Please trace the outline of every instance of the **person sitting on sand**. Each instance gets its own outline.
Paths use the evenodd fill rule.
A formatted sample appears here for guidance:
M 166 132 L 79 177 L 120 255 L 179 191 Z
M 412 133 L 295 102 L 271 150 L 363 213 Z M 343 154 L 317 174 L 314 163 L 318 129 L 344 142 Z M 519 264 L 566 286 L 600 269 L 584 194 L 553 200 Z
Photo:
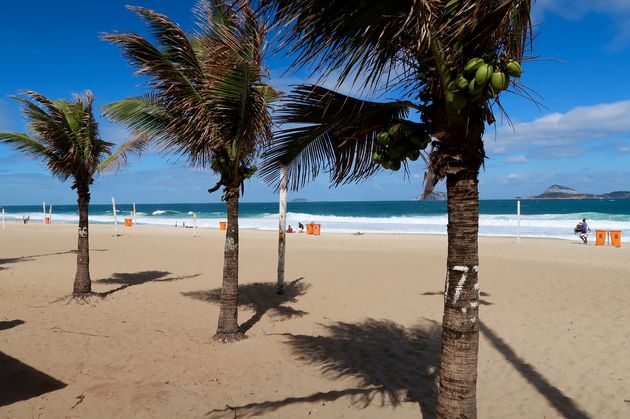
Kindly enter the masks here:
M 583 218 L 581 222 L 578 223 L 574 230 L 575 233 L 578 234 L 583 243 L 587 245 L 588 243 L 588 234 L 591 230 L 588 225 L 586 221 L 586 218 Z
M 287 229 L 287 233 L 293 233 L 293 229 L 291 225 L 289 225 Z

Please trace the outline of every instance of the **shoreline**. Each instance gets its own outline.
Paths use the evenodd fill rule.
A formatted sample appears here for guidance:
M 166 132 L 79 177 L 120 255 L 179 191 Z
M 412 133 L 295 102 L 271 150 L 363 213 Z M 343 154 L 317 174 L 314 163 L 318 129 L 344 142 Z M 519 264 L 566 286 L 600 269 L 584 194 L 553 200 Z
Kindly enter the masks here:
M 447 233 L 427 232 L 417 232 L 413 231 L 407 232 L 381 231 L 338 231 L 340 230 L 328 231 L 324 231 L 321 235 L 346 235 L 361 236 L 365 235 L 386 236 L 427 236 L 446 237 Z M 185 227 L 162 224 L 135 224 L 131 227 L 126 227 L 123 222 L 118 222 L 119 235 L 127 231 L 132 232 L 132 229 L 137 228 L 145 229 L 174 230 L 193 231 L 194 227 Z M 19 226 L 23 225 L 30 229 L 34 225 L 44 228 L 49 228 L 52 226 L 77 226 L 78 223 L 62 221 L 55 222 L 54 217 L 52 224 L 45 224 L 39 220 L 34 220 L 24 225 L 21 220 L 6 220 L 7 225 Z M 521 234 L 520 240 L 556 240 L 566 242 L 571 242 L 576 241 L 581 243 L 578 236 L 570 237 L 538 236 Z M 516 234 L 512 235 L 490 234 L 480 233 L 478 237 L 517 240 Z M 277 229 L 239 227 L 239 231 L 244 231 L 272 233 L 278 233 Z M 113 223 L 102 223 L 97 222 L 89 224 L 90 228 L 107 228 L 114 229 Z M 197 226 L 197 232 L 211 231 L 220 232 L 219 227 Z M 593 230 L 590 236 L 589 246 L 595 243 L 595 230 Z M 295 231 L 292 233 L 287 233 L 287 236 L 298 235 L 307 235 L 305 229 L 303 234 Z M 623 235 L 621 239 L 622 244 L 630 241 L 630 237 Z M 601 228 L 604 230 L 613 230 L 615 229 Z M 601 247 L 606 247 L 610 244 L 608 243 Z
M 448 233 L 422 232 L 395 232 L 373 231 L 359 231 L 361 234 L 351 231 L 336 231 L 324 231 L 321 235 L 346 235 L 361 236 L 365 235 L 386 236 L 413 236 L 446 237 Z M 193 231 L 194 227 L 185 227 L 162 224 L 135 224 L 131 227 L 124 226 L 123 222 L 118 222 L 119 236 L 126 231 L 131 232 L 133 228 L 149 229 L 185 231 Z M 52 224 L 47 225 L 39 220 L 32 221 L 25 225 L 19 220 L 7 220 L 7 225 L 27 226 L 25 228 L 34 228 L 31 226 L 38 226 L 42 228 L 49 228 L 52 226 L 77 226 L 79 223 L 61 221 L 55 222 L 53 218 Z M 553 240 L 566 242 L 579 241 L 579 237 L 571 238 L 544 236 L 531 236 L 521 235 L 520 240 Z M 517 240 L 517 235 L 512 235 L 479 234 L 479 237 Z M 258 228 L 251 228 L 239 227 L 239 231 L 270 233 L 277 233 L 277 230 Z M 107 228 L 114 229 L 114 225 L 106 223 L 89 223 L 90 230 L 95 227 L 104 229 Z M 198 226 L 197 228 L 198 232 L 210 231 L 217 232 L 221 231 L 218 227 Z M 297 232 L 287 233 L 287 236 L 294 236 L 307 235 L 306 230 L 302 233 Z M 625 243 L 628 238 L 623 235 L 621 243 Z M 592 241 L 589 245 L 594 243 L 594 230 L 592 234 Z

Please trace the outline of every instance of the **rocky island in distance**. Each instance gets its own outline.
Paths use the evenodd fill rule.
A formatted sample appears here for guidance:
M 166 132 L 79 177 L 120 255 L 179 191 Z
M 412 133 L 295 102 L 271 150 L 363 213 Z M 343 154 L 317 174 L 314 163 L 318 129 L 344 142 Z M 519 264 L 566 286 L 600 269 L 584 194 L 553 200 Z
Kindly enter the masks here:
M 525 199 L 630 199 L 630 191 L 618 191 L 602 194 L 590 194 L 582 193 L 568 187 L 557 185 L 552 185 L 545 190 L 542 194 L 529 197 Z

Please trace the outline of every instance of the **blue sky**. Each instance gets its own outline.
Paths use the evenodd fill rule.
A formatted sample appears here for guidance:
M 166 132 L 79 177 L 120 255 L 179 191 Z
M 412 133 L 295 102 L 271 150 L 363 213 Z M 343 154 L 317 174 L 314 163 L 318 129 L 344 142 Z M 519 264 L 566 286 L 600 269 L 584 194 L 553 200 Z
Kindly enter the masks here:
M 487 130 L 485 141 L 489 158 L 480 177 L 480 198 L 508 198 L 537 194 L 553 183 L 592 193 L 630 189 L 630 6 L 629 0 L 537 0 L 534 11 L 536 34 L 533 54 L 539 58 L 524 65 L 523 81 L 538 94 L 543 109 L 518 96 L 503 94 L 502 100 L 514 124 L 513 129 L 503 121 Z M 131 1 L 111 0 L 94 2 L 67 0 L 55 2 L 31 0 L 5 3 L 0 18 L 0 50 L 3 56 L 0 69 L 0 131 L 25 131 L 17 103 L 8 97 L 25 88 L 38 91 L 52 98 L 69 98 L 73 92 L 93 90 L 98 106 L 142 91 L 141 82 L 122 58 L 117 48 L 98 39 L 100 33 L 116 30 L 146 33 L 143 23 L 123 6 Z M 215 176 L 185 166 L 184 161 L 147 153 L 122 173 L 98 178 L 92 188 L 92 203 L 107 203 L 114 195 L 119 202 L 219 202 L 220 194 L 209 195 L 206 190 L 215 183 Z M 74 203 L 76 199 L 69 186 L 50 176 L 41 164 L 24 157 L 0 144 L 0 204 Z M 422 164 L 415 162 L 411 179 L 405 179 L 401 173 L 383 173 L 363 183 L 330 189 L 325 175 L 291 196 L 313 200 L 410 200 L 422 190 Z M 166 14 L 186 29 L 191 29 L 193 0 L 138 0 L 130 4 L 149 7 Z M 284 72 L 287 62 L 283 57 L 269 57 L 267 63 L 272 72 L 274 86 L 284 88 L 301 79 L 298 75 Z M 243 201 L 272 201 L 276 199 L 273 189 L 254 178 L 247 186 Z M 126 132 L 121 128 L 101 119 L 102 137 L 117 142 L 125 141 Z

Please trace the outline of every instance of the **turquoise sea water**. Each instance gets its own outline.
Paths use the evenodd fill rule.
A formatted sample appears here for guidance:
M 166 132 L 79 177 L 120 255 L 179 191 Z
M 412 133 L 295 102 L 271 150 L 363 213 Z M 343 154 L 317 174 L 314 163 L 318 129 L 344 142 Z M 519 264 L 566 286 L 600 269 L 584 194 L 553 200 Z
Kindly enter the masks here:
M 323 232 L 351 232 L 445 234 L 447 221 L 446 202 L 438 201 L 371 201 L 367 202 L 288 202 L 287 223 L 296 227 L 299 221 L 304 224 L 312 222 L 321 223 Z M 630 200 L 599 200 L 521 200 L 521 236 L 526 237 L 549 237 L 575 239 L 573 228 L 581 218 L 586 217 L 591 229 L 615 229 L 623 231 L 622 235 L 624 242 L 630 239 Z M 192 214 L 196 213 L 199 227 L 218 228 L 218 221 L 225 219 L 225 203 L 142 204 L 136 203 L 136 224 L 172 226 L 192 223 Z M 515 236 L 517 227 L 516 200 L 481 200 L 480 205 L 480 235 Z M 242 203 L 240 207 L 240 227 L 249 229 L 276 230 L 278 225 L 278 203 Z M 21 219 L 25 215 L 30 215 L 32 221 L 42 221 L 42 206 L 4 206 L 7 219 Z M 73 205 L 57 205 L 53 204 L 53 222 L 78 223 L 77 207 Z M 90 223 L 113 223 L 113 216 L 111 205 L 90 205 Z M 132 204 L 117 205 L 117 214 L 120 222 L 131 214 Z

